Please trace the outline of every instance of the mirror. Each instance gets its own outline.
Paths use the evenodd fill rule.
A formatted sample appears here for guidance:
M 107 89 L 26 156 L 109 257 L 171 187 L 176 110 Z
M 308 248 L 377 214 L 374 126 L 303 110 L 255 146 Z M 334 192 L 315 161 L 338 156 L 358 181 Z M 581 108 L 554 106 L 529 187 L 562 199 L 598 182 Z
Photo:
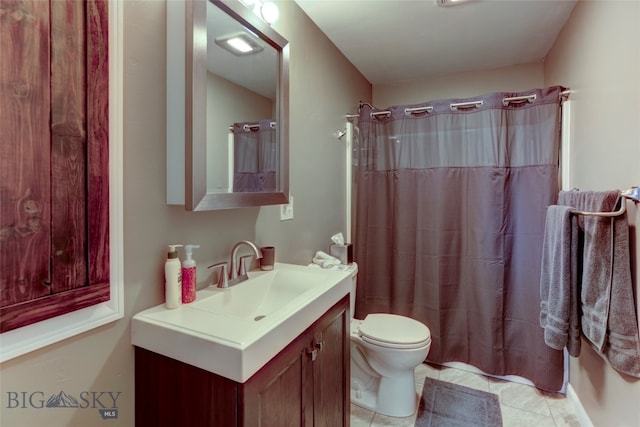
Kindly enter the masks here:
M 288 42 L 237 0 L 192 0 L 185 2 L 167 2 L 167 203 L 172 204 L 183 204 L 187 210 L 209 210 L 288 203 Z M 254 53 L 235 53 L 225 47 L 229 36 L 239 36 L 255 49 Z M 181 94 L 179 84 L 180 80 L 186 83 Z M 184 116 L 184 126 L 180 128 L 180 118 Z M 185 167 L 180 171 L 181 161 Z

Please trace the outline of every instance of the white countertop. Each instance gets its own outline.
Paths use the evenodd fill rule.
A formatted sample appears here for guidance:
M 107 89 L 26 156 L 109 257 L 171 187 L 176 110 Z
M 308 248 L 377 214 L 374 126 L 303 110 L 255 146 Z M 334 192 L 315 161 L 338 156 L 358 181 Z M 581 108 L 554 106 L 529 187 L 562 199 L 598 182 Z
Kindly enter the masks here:
M 215 312 L 208 303 L 211 297 L 230 296 L 252 299 L 247 295 L 233 290 L 256 279 L 255 285 L 263 286 L 258 280 L 262 275 L 265 281 L 269 272 L 256 271 L 248 273 L 250 280 L 223 290 L 212 286 L 197 292 L 196 301 L 174 309 L 166 309 L 163 304 L 138 313 L 132 318 L 132 344 L 222 376 L 241 383 L 247 380 L 336 303 L 351 291 L 351 278 L 354 268 L 338 271 L 322 269 L 315 266 L 305 266 L 277 263 L 274 271 L 282 270 L 296 277 L 312 278 L 314 286 L 300 294 L 282 302 L 282 306 L 259 320 Z

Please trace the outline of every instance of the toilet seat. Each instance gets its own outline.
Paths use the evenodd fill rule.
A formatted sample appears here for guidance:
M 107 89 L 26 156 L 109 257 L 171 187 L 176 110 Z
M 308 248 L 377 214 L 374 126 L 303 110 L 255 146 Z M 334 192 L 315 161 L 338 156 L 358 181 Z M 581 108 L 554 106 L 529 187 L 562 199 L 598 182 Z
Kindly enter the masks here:
M 431 340 L 430 330 L 422 323 L 416 320 L 406 317 L 398 315 L 381 313 L 368 314 L 363 321 L 357 327 L 357 332 L 362 340 L 371 344 L 389 348 L 400 349 L 416 349 L 430 344 Z

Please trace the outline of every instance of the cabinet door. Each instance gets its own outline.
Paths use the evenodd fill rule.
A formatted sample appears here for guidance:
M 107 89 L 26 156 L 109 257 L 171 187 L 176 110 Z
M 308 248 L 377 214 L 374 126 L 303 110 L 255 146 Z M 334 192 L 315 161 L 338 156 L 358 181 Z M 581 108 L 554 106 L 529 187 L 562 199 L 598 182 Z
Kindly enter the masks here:
M 314 346 L 318 351 L 317 356 L 312 363 L 313 381 L 313 426 L 318 427 L 349 426 L 349 388 L 350 384 L 349 379 L 350 354 L 349 349 L 349 329 L 348 300 L 344 300 L 331 310 L 323 318 L 314 331 Z
M 310 390 L 305 383 L 305 377 L 304 373 L 307 368 L 307 350 L 310 337 L 309 333 L 304 333 L 245 383 L 241 387 L 241 393 L 239 401 L 241 402 L 240 417 L 238 425 L 248 427 L 296 427 L 305 425 L 305 412 L 312 410 L 305 402 L 305 390 Z

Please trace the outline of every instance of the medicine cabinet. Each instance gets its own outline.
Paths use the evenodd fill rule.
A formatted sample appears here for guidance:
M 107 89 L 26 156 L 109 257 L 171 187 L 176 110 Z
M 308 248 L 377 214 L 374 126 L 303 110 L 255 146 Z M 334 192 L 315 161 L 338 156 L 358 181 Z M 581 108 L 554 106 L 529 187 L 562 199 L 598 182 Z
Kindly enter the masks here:
M 288 203 L 288 154 L 289 42 L 238 0 L 189 0 L 184 2 L 167 1 L 167 204 L 184 206 L 189 211 L 213 210 Z M 254 48 L 250 53 L 240 53 L 225 49 L 226 40 L 235 36 Z

